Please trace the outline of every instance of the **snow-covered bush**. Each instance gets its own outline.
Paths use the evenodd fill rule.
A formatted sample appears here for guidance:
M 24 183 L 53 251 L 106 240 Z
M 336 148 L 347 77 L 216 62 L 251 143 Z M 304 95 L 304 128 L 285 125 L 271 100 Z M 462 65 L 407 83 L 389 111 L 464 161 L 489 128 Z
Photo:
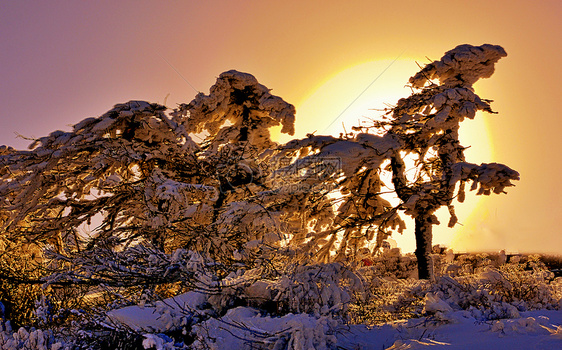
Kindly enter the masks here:
M 315 317 L 304 314 L 289 314 L 276 319 L 269 316 L 262 316 L 254 309 L 240 307 L 231 310 L 223 317 L 219 319 L 211 319 L 194 327 L 194 332 L 197 340 L 193 343 L 193 349 L 204 350 L 219 350 L 227 348 L 238 349 L 268 349 L 272 350 L 283 349 L 306 350 L 324 350 L 337 349 L 335 333 L 344 325 L 328 316 Z
M 346 318 L 349 304 L 354 300 L 366 299 L 366 292 L 363 279 L 356 273 L 339 263 L 317 264 L 312 265 L 296 264 L 292 266 L 267 288 L 271 290 L 272 299 L 277 305 L 277 312 L 282 314 L 291 313 L 306 313 L 318 316 L 331 314 Z
M 554 275 L 539 260 L 537 256 L 524 257 L 524 263 L 505 263 L 495 268 L 490 259 L 484 254 L 477 255 L 460 255 L 452 265 L 461 266 L 460 270 L 465 272 L 460 275 L 454 274 L 437 277 L 434 283 L 427 282 L 419 283 L 400 296 L 393 306 L 395 311 L 414 308 L 418 314 L 442 314 L 456 310 L 465 310 L 470 312 L 475 319 L 484 320 L 518 317 L 520 311 L 540 309 L 559 309 L 562 293 L 560 279 L 554 279 Z M 479 265 L 474 269 L 474 264 Z
M 373 255 L 363 256 L 361 263 L 364 267 L 361 271 L 366 274 L 375 276 L 392 277 L 399 279 L 413 278 L 417 276 L 417 262 L 415 256 L 410 253 L 405 255 L 401 253 L 399 248 L 394 248 L 390 249 L 384 249 L 379 253 Z
M 543 263 L 544 258 L 537 255 L 533 256 L 518 255 L 506 256 L 504 252 L 496 254 L 487 253 L 473 254 L 455 254 L 450 250 L 436 248 L 432 257 L 436 264 L 436 281 L 423 281 L 407 276 L 399 278 L 388 271 L 395 271 L 400 275 L 400 270 L 395 270 L 396 262 L 405 257 L 393 254 L 396 260 L 387 259 L 388 265 L 374 257 L 370 258 L 367 266 L 359 267 L 356 271 L 361 277 L 368 292 L 364 300 L 356 299 L 350 304 L 348 314 L 350 322 L 373 324 L 400 319 L 447 313 L 452 311 L 465 310 L 479 320 L 516 317 L 519 312 L 538 309 L 558 309 L 562 307 L 562 278 L 556 277 Z M 415 266 L 410 266 L 409 271 L 415 273 Z
M 11 242 L 0 237 L 0 302 L 2 305 L 0 308 L 0 320 L 10 320 L 14 326 L 18 327 L 24 325 L 29 324 L 34 318 L 35 301 L 41 298 L 44 292 L 39 279 L 43 273 L 33 265 L 34 254 L 40 254 L 39 249 L 28 244 L 25 244 L 23 238 L 14 242 Z M 34 283 L 20 283 L 26 279 L 34 281 Z
M 21 327 L 17 331 L 13 331 L 8 321 L 4 323 L 0 324 L 0 348 L 3 350 L 69 350 L 73 349 L 73 344 L 66 344 L 63 340 L 55 338 L 51 330 L 44 330 L 32 328 L 28 329 Z
M 371 276 L 365 278 L 369 281 L 368 286 L 368 292 L 363 300 L 357 298 L 349 307 L 348 318 L 351 324 L 367 324 L 369 325 L 421 316 L 420 307 L 422 301 L 417 298 L 408 299 L 408 301 L 404 303 L 404 296 L 409 295 L 409 291 L 421 282 L 416 279 L 399 279 L 392 277 L 374 276 L 370 275 L 371 271 L 362 270 L 360 274 L 366 273 Z M 401 307 L 394 307 L 399 304 Z

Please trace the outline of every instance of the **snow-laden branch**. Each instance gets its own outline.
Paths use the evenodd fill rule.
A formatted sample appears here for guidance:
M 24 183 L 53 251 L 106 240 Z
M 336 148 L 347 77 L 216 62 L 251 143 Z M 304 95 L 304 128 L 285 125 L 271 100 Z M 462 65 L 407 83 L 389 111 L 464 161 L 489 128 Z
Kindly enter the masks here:
M 439 61 L 435 61 L 427 65 L 419 72 L 410 79 L 410 83 L 416 88 L 420 88 L 424 86 L 428 80 L 434 79 L 438 79 L 442 85 L 451 87 L 454 86 L 471 86 L 481 78 L 489 78 L 494 72 L 494 64 L 503 57 L 507 56 L 506 52 L 501 46 L 486 44 L 479 46 L 475 46 L 464 44 L 457 47 L 447 52 Z
M 519 173 L 505 165 L 496 163 L 484 163 L 480 165 L 473 164 L 471 163 L 461 162 L 453 165 L 452 168 L 453 175 L 449 181 L 453 184 L 459 181 L 465 181 L 470 180 L 473 182 L 471 190 L 475 190 L 479 186 L 477 195 L 488 195 L 492 192 L 496 194 L 505 193 L 504 188 L 514 186 L 511 181 L 520 179 Z
M 264 149 L 273 145 L 269 134 L 268 128 L 282 124 L 281 132 L 293 135 L 294 129 L 295 107 L 279 97 L 271 94 L 269 89 L 259 83 L 255 77 L 249 74 L 232 70 L 223 73 L 218 77 L 217 81 L 210 89 L 209 95 L 199 94 L 188 104 L 181 104 L 173 113 L 174 121 L 185 126 L 186 132 L 198 134 L 205 131 L 214 136 L 214 143 L 219 144 L 240 141 L 248 141 L 252 146 Z

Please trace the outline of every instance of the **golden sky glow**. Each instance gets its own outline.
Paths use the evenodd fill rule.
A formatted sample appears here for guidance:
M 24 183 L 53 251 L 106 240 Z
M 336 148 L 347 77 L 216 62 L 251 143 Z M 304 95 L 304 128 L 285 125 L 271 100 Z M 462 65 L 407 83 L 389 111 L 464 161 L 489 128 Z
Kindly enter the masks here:
M 303 109 L 304 116 L 308 102 L 319 88 L 344 71 L 358 68 L 357 85 L 345 89 L 361 91 L 376 77 L 377 68 L 361 70 L 357 67 L 400 59 L 364 94 L 374 101 L 387 93 L 393 104 L 394 90 L 402 90 L 408 76 L 409 65 L 441 57 L 444 52 L 464 43 L 479 45 L 486 43 L 502 45 L 509 55 L 498 62 L 495 75 L 475 85 L 480 97 L 496 100 L 492 106 L 500 114 L 484 116 L 492 144 L 492 154 L 476 150 L 478 143 L 488 140 L 484 132 L 473 132 L 475 154 L 467 154 L 468 160 L 476 163 L 494 161 L 506 164 L 521 173 L 521 181 L 505 195 L 483 198 L 465 225 L 452 239 L 457 249 L 562 252 L 562 234 L 559 223 L 562 212 L 560 179 L 562 139 L 557 104 L 561 95 L 562 68 L 561 63 L 562 3 L 558 0 L 534 1 L 511 0 L 462 2 L 458 1 L 277 1 L 106 1 L 84 2 L 23 0 L 3 3 L 0 7 L 0 143 L 23 148 L 28 143 L 14 137 L 15 132 L 28 136 L 42 136 L 55 129 L 64 129 L 86 117 L 99 115 L 118 103 L 133 99 L 140 99 L 163 103 L 165 98 L 168 106 L 190 101 L 197 90 L 206 92 L 221 72 L 235 69 L 253 74 L 275 94 Z M 344 99 L 357 93 L 349 91 L 349 95 L 341 94 L 342 101 L 326 101 L 325 105 L 340 114 Z M 326 121 L 313 119 L 310 124 L 311 132 Z M 436 237 L 436 244 L 447 239 Z

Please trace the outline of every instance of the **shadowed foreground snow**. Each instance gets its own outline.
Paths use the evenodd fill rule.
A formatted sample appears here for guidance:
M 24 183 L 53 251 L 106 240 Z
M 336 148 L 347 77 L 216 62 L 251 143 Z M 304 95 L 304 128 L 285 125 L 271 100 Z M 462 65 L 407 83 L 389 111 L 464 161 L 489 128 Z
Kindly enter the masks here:
M 465 311 L 458 311 L 446 315 L 447 322 L 439 321 L 432 319 L 412 319 L 406 322 L 392 323 L 370 329 L 364 326 L 352 326 L 349 331 L 338 336 L 338 344 L 345 348 L 356 349 L 421 349 L 426 348 L 439 349 L 562 349 L 562 311 L 540 310 L 539 311 L 523 312 L 520 318 L 480 322 L 467 315 Z
M 387 323 L 371 327 L 363 325 L 346 325 L 336 320 L 326 316 L 318 318 L 304 314 L 291 314 L 281 317 L 261 316 L 259 311 L 249 307 L 240 307 L 229 310 L 222 318 L 212 318 L 196 326 L 194 330 L 199 339 L 193 344 L 194 348 L 229 349 L 242 349 L 251 348 L 252 343 L 283 344 L 289 349 L 328 349 L 336 346 L 341 349 L 449 349 L 562 349 L 562 310 L 539 310 L 519 313 L 519 317 L 507 319 L 482 321 L 477 320 L 468 311 L 455 311 L 449 310 L 437 311 L 434 316 Z M 195 309 L 205 301 L 201 294 L 191 292 L 165 301 L 157 307 L 144 307 L 132 306 L 110 312 L 111 322 L 121 323 L 137 330 L 152 332 L 165 331 L 188 308 L 194 313 L 205 311 Z M 145 334 L 143 345 L 147 348 L 165 349 L 172 348 L 172 344 L 154 334 Z M 440 302 L 436 301 L 434 307 L 439 310 Z M 169 305 L 163 313 L 162 305 Z

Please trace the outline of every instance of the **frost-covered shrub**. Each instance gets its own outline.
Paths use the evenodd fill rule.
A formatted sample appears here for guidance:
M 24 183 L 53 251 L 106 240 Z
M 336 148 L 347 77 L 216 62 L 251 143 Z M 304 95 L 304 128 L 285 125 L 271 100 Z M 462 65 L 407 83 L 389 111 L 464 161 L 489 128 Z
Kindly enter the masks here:
M 34 265 L 33 260 L 34 256 L 40 251 L 31 245 L 24 244 L 22 239 L 11 242 L 0 237 L 0 301 L 3 305 L 0 311 L 0 319 L 9 319 L 15 327 L 30 324 L 34 319 L 35 301 L 41 297 L 45 292 L 37 281 L 41 275 L 41 271 Z M 28 279 L 36 281 L 35 283 L 21 283 L 23 275 Z
M 386 247 L 379 253 L 360 257 L 362 258 L 356 273 L 361 276 L 365 286 L 360 297 L 354 299 L 349 308 L 348 318 L 351 323 L 358 323 L 375 324 L 388 321 L 407 318 L 416 316 L 410 308 L 398 310 L 390 308 L 410 287 L 417 283 L 417 270 L 416 258 L 411 254 L 402 255 L 397 247 L 392 249 Z
M 51 330 L 44 330 L 32 328 L 28 329 L 21 327 L 16 331 L 13 331 L 9 322 L 3 322 L 0 326 L 0 349 L 5 350 L 69 350 L 73 349 L 72 344 L 66 344 L 62 339 L 56 339 Z
M 446 313 L 457 310 L 467 310 L 478 319 L 492 319 L 516 317 L 520 311 L 536 309 L 554 309 L 562 307 L 562 278 L 554 278 L 553 273 L 546 268 L 539 256 L 507 256 L 503 253 L 495 254 L 454 254 L 449 250 L 440 250 L 441 254 L 434 253 L 433 257 L 438 273 L 435 282 L 410 279 L 400 279 L 385 275 L 386 269 L 377 268 L 377 264 L 384 266 L 383 262 L 375 262 L 371 265 L 362 267 L 356 271 L 362 276 L 370 293 L 364 302 L 355 302 L 350 305 L 350 319 L 355 323 L 378 323 L 391 320 Z
M 556 308 L 560 299 L 562 292 L 559 279 L 554 280 L 554 273 L 548 270 L 543 263 L 539 261 L 539 256 L 530 256 L 525 264 L 505 264 L 500 267 L 499 271 L 506 281 L 508 288 L 497 291 L 501 296 L 509 302 L 515 304 L 519 308 L 523 310 L 529 309 Z
M 383 277 L 390 277 L 402 279 L 417 277 L 417 264 L 415 256 L 411 253 L 404 255 L 401 254 L 399 248 L 395 248 L 391 249 L 383 249 L 381 253 L 362 258 L 361 264 L 365 267 L 361 270 L 368 275 Z
M 215 344 L 214 339 L 217 324 L 224 328 L 230 327 L 228 319 L 250 312 L 255 319 L 276 324 L 276 317 L 286 318 L 286 327 L 255 336 L 256 327 L 249 327 L 245 336 L 255 349 L 267 349 L 285 346 L 296 349 L 331 349 L 335 341 L 330 329 L 347 316 L 347 305 L 360 296 L 352 292 L 363 290 L 363 282 L 359 276 L 340 264 L 329 264 L 307 265 L 295 264 L 285 268 L 285 274 L 264 278 L 263 270 L 257 268 L 232 272 L 226 277 L 213 280 L 213 284 L 207 284 L 207 289 L 160 301 L 145 303 L 142 310 L 135 306 L 110 311 L 105 322 L 116 329 L 120 329 L 123 336 L 143 334 L 143 344 L 168 349 L 179 349 L 178 344 L 188 345 L 197 349 L 222 349 L 221 345 Z M 237 323 L 235 327 L 236 331 L 246 331 L 246 325 Z M 247 307 L 242 308 L 237 305 L 250 305 L 256 307 L 251 309 Z M 126 333 L 128 328 L 134 333 Z M 297 318 L 292 314 L 301 314 Z M 104 340 L 110 336 L 105 334 Z
M 224 314 L 225 310 L 239 305 L 256 307 L 272 315 L 284 315 L 290 313 L 304 313 L 314 315 L 318 317 L 322 315 L 337 315 L 341 317 L 345 317 L 349 303 L 357 299 L 364 299 L 366 291 L 362 277 L 357 273 L 340 263 L 317 264 L 290 263 L 277 273 L 267 272 L 261 267 L 234 272 L 217 282 L 217 288 L 209 295 L 208 303 L 219 314 Z
M 281 317 L 261 316 L 258 311 L 248 308 L 241 307 L 230 310 L 224 317 L 218 319 L 211 319 L 194 327 L 194 333 L 197 339 L 192 345 L 192 349 L 203 350 L 220 350 L 228 348 L 235 349 L 267 349 L 274 350 L 283 349 L 306 350 L 324 350 L 337 349 L 335 333 L 342 327 L 342 322 L 328 316 L 316 317 L 304 314 L 289 314 Z
M 33 313 L 35 305 L 35 301 L 42 296 L 43 292 L 39 285 L 22 285 L 17 283 L 13 283 L 3 280 L 5 281 L 0 281 L 0 302 L 4 303 L 5 309 L 4 318 L 11 320 L 14 325 L 23 325 L 30 324 L 35 318 Z
M 272 292 L 273 300 L 277 305 L 278 311 L 283 314 L 291 312 L 312 314 L 317 316 L 330 314 L 345 317 L 349 303 L 356 299 L 364 299 L 366 292 L 364 282 L 359 275 L 338 262 L 329 264 L 318 264 L 310 265 L 296 264 L 289 267 L 285 273 L 268 287 Z
M 497 253 L 476 253 L 462 254 L 454 253 L 452 249 L 443 248 L 436 244 L 433 249 L 432 259 L 434 263 L 435 271 L 436 276 L 446 275 L 455 276 L 469 275 L 483 271 L 486 267 L 495 267 L 497 268 L 507 263 L 510 258 L 512 262 L 520 262 L 521 257 L 517 255 L 507 256 L 504 250 Z M 523 257 L 524 261 L 527 261 L 527 257 Z
M 461 266 L 473 266 L 474 262 L 479 260 L 475 269 L 476 273 L 470 274 L 466 273 L 460 276 L 441 276 L 433 283 L 427 282 L 418 284 L 403 294 L 394 305 L 395 310 L 411 307 L 417 303 L 418 312 L 428 314 L 443 313 L 456 310 L 467 310 L 477 319 L 493 319 L 518 317 L 520 311 L 539 309 L 555 309 L 560 307 L 560 281 L 553 278 L 553 274 L 538 262 L 538 258 L 529 257 L 524 264 L 507 263 L 496 268 L 492 266 L 489 259 L 485 256 L 476 256 L 459 258 Z M 470 260 L 470 264 L 465 263 Z
M 404 295 L 413 287 L 421 282 L 416 279 L 399 279 L 391 277 L 383 277 L 370 275 L 372 270 L 361 269 L 359 273 L 364 276 L 367 281 L 367 289 L 366 298 L 362 299 L 357 298 L 349 306 L 348 316 L 350 323 L 357 324 L 375 324 L 420 316 L 419 307 L 422 303 L 421 301 L 412 299 L 407 303 L 402 302 L 403 307 L 395 309 L 394 305 L 398 304 L 404 299 Z

